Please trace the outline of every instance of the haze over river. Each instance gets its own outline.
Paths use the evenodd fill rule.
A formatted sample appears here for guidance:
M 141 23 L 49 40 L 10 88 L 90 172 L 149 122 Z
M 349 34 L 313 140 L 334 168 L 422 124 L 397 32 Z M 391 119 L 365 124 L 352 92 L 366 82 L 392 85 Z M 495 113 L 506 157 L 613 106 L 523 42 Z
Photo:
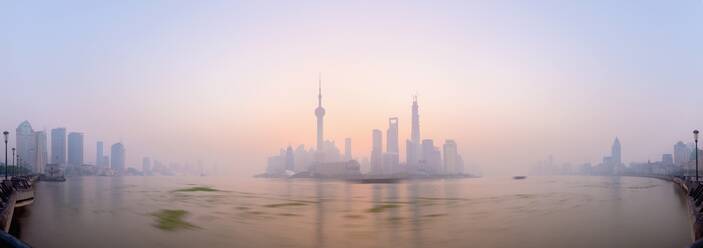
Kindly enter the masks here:
M 34 247 L 335 247 L 654 247 L 684 247 L 691 242 L 691 226 L 683 191 L 672 183 L 656 179 L 628 177 L 564 177 L 530 177 L 524 180 L 495 177 L 472 179 L 407 181 L 396 184 L 357 184 L 335 181 L 256 179 L 233 179 L 213 177 L 73 177 L 64 183 L 42 182 L 37 183 L 35 204 L 16 215 L 18 227 L 15 234 Z M 183 220 L 193 225 L 171 231 L 159 228 L 156 213 L 165 209 L 188 211 Z M 206 185 L 218 191 L 179 192 L 175 190 Z

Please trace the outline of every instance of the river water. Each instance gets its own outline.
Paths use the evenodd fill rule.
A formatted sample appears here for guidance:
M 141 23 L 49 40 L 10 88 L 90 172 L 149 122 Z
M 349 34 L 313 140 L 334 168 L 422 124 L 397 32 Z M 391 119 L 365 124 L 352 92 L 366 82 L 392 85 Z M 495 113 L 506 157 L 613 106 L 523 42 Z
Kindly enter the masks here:
M 531 177 L 527 179 L 495 178 L 408 181 L 396 184 L 355 184 L 333 181 L 250 179 L 235 180 L 213 177 L 75 177 L 63 183 L 41 182 L 37 184 L 36 199 L 33 205 L 17 213 L 14 234 L 34 247 L 353 247 L 655 247 L 684 247 L 691 242 L 691 226 L 683 192 L 672 183 L 656 179 L 628 177 Z M 184 210 L 188 213 L 183 219 L 193 226 L 174 230 L 160 229 L 154 214 L 164 209 Z M 176 190 L 195 186 L 208 186 L 220 191 L 210 192 L 180 192 Z

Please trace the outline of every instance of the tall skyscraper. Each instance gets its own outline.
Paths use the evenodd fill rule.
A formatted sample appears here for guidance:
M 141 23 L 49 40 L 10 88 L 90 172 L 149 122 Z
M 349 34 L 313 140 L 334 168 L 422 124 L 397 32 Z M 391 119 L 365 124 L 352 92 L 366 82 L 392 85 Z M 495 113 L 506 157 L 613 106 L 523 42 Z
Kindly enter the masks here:
M 111 146 L 111 168 L 116 172 L 123 172 L 125 169 L 125 165 L 126 151 L 124 145 L 120 143 L 116 143 Z
M 66 128 L 55 128 L 51 130 L 51 163 L 56 164 L 62 165 L 66 164 Z
M 97 141 L 96 146 L 96 158 L 95 165 L 98 167 L 102 167 L 103 165 L 104 150 L 104 146 L 102 141 Z
M 68 165 L 76 166 L 80 166 L 84 164 L 84 138 L 82 133 L 74 132 L 68 133 Z
M 371 173 L 376 174 L 382 174 L 383 159 L 383 155 L 382 148 L 383 150 L 382 139 L 382 131 L 375 128 L 372 132 L 372 148 L 370 165 L 371 169 Z
M 34 168 L 36 157 L 36 138 L 33 131 L 31 124 L 27 121 L 23 121 L 16 129 L 16 151 L 20 158 L 21 162 L 20 166 L 27 168 Z
M 619 139 L 616 137 L 613 143 L 611 150 L 611 158 L 614 165 L 622 165 L 621 150 L 621 145 Z
M 36 146 L 35 151 L 35 156 L 34 165 L 32 171 L 36 173 L 44 173 L 45 166 L 49 163 L 48 159 L 47 136 L 45 131 L 38 131 L 34 133 Z
M 318 91 L 318 106 L 315 110 L 315 114 L 317 119 L 317 151 L 319 152 L 323 151 L 324 140 L 323 131 L 323 118 L 325 114 L 325 110 L 322 106 L 322 102 L 321 101 L 322 97 L 321 92 L 321 79 L 320 79 Z
M 420 136 L 419 115 L 419 107 L 417 101 L 417 96 L 413 96 L 412 113 L 412 122 L 411 137 L 411 141 L 417 144 L 421 143 L 420 142 Z
M 398 132 L 398 117 L 391 117 L 388 122 L 389 126 L 386 135 L 387 139 L 386 144 L 386 153 L 383 154 L 383 174 L 393 174 L 399 172 L 399 155 Z
M 412 112 L 411 137 L 406 143 L 406 163 L 409 165 L 415 165 L 419 164 L 422 155 L 420 141 L 419 113 L 419 107 L 417 101 L 417 96 L 413 96 Z
M 434 146 L 433 140 L 429 139 L 422 140 L 422 156 L 423 158 L 422 163 L 425 167 L 423 169 L 431 173 L 435 174 L 441 172 L 441 154 L 439 150 Z
M 34 131 L 31 125 L 28 121 L 24 121 L 16 128 L 16 155 L 18 155 L 21 161 L 19 165 L 36 173 L 41 173 L 48 162 L 47 139 L 46 132 L 42 131 Z
M 459 159 L 456 142 L 453 140 L 446 140 L 443 146 L 443 158 L 444 166 L 443 170 L 445 174 L 455 174 L 459 173 Z
M 387 132 L 387 152 L 390 153 L 399 153 L 398 136 L 398 118 L 396 117 L 393 117 L 389 118 L 389 126 Z
M 344 146 L 345 151 L 344 156 L 344 160 L 347 161 L 352 160 L 352 143 L 351 138 L 346 138 L 345 141 L 345 148 Z
M 684 166 L 688 164 L 690 160 L 690 155 L 692 151 L 687 145 L 680 141 L 674 145 L 674 164 L 681 166 Z

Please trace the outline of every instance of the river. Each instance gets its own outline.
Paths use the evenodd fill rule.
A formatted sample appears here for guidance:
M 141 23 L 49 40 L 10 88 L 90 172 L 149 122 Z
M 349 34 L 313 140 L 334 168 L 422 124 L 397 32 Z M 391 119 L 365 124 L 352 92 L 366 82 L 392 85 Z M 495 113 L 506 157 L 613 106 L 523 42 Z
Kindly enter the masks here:
M 214 177 L 74 177 L 63 183 L 39 182 L 36 189 L 36 200 L 33 205 L 16 213 L 13 233 L 34 247 L 349 247 L 654 247 L 684 247 L 691 242 L 691 227 L 684 193 L 672 183 L 652 178 L 563 176 L 559 177 L 530 177 L 524 180 L 497 177 L 493 178 L 408 181 L 396 184 L 356 184 L 334 181 L 323 181 L 259 179 L 233 179 Z M 155 213 L 166 209 L 184 210 L 187 226 L 170 230 L 161 229 Z M 176 190 L 208 185 L 217 192 L 180 192 Z

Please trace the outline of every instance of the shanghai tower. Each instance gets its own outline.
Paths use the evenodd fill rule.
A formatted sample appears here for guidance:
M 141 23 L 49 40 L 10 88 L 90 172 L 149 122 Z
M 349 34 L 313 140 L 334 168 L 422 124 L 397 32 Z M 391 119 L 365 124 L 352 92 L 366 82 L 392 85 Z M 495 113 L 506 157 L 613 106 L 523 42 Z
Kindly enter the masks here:
M 419 163 L 420 159 L 420 138 L 419 115 L 419 107 L 417 101 L 417 96 L 413 96 L 412 113 L 411 122 L 412 120 L 411 129 L 411 139 L 406 142 L 406 163 L 409 165 L 415 165 Z
M 411 141 L 416 144 L 420 144 L 420 137 L 419 116 L 419 109 L 417 101 L 417 96 L 413 96 L 412 113 L 412 122 L 411 137 Z

